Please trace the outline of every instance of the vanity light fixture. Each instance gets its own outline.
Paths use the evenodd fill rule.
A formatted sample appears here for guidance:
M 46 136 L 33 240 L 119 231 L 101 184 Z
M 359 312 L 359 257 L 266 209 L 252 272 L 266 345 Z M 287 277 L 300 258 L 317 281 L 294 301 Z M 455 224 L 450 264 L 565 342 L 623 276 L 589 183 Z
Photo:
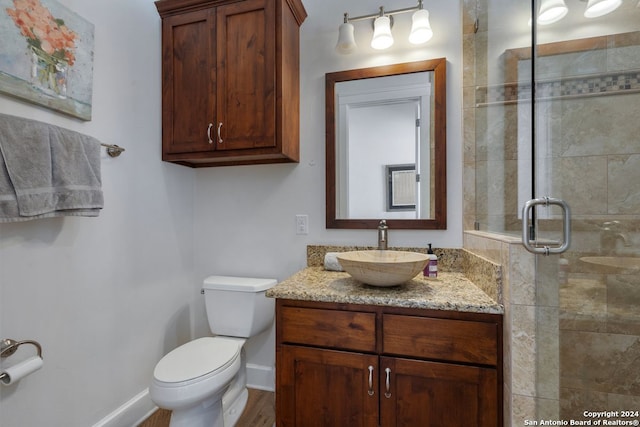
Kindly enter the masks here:
M 541 0 L 537 20 L 538 25 L 548 25 L 559 21 L 567 15 L 569 9 L 566 5 L 564 0 Z M 596 18 L 605 15 L 614 11 L 622 4 L 622 0 L 579 0 L 588 3 L 584 12 L 584 17 L 589 18 Z
M 367 20 L 372 19 L 374 31 L 371 43 L 371 47 L 378 50 L 386 49 L 393 45 L 394 40 L 391 31 L 393 24 L 393 15 L 404 13 L 413 12 L 412 19 L 412 25 L 409 40 L 412 44 L 421 44 L 425 43 L 431 39 L 433 34 L 429 20 L 429 12 L 423 8 L 423 0 L 418 0 L 418 6 L 389 11 L 385 11 L 383 6 L 379 6 L 379 13 L 366 15 L 351 18 L 345 11 L 343 23 L 339 26 L 339 35 L 336 47 L 336 51 L 342 54 L 349 54 L 355 51 L 357 47 L 354 36 L 354 27 L 352 22 Z

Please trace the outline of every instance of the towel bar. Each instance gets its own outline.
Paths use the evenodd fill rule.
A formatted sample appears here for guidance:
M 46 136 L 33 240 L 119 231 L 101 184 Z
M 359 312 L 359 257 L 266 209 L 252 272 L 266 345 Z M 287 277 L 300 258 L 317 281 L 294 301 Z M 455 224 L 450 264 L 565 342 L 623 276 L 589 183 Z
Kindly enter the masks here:
M 121 153 L 125 151 L 125 149 L 117 145 L 101 143 L 101 146 L 106 147 L 106 151 L 109 156 L 112 157 L 118 157 Z

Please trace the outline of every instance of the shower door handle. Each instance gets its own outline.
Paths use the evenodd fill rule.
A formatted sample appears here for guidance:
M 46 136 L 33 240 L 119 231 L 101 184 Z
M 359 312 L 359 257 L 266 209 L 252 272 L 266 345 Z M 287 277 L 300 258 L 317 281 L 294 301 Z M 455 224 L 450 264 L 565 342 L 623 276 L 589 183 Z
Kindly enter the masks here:
M 548 255 L 553 254 L 559 254 L 564 252 L 570 247 L 570 235 L 571 231 L 570 216 L 570 206 L 563 200 L 554 198 L 544 197 L 543 198 L 533 199 L 526 202 L 522 211 L 522 238 L 524 247 L 530 252 L 536 254 Z M 529 227 L 529 213 L 533 207 L 538 205 L 546 205 L 544 206 L 555 205 L 561 207 L 563 214 L 563 242 L 558 246 L 551 247 L 545 246 L 538 247 L 532 245 Z

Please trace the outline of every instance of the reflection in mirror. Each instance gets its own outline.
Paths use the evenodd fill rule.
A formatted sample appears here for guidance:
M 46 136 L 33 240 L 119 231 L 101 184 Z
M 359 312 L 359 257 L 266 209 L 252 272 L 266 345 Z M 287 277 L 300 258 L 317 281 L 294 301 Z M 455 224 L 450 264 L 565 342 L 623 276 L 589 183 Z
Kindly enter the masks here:
M 418 229 L 446 229 L 446 96 L 445 91 L 446 59 L 431 60 L 331 73 L 326 74 L 326 155 L 327 159 L 326 182 L 327 228 L 375 228 L 380 219 L 386 219 L 391 228 Z
M 385 177 L 387 190 L 386 193 L 387 199 L 386 212 L 401 211 L 413 212 L 419 215 L 421 205 L 419 191 L 421 180 L 416 175 L 416 164 L 396 165 L 387 165 Z
M 431 71 L 401 75 L 339 82 L 335 86 L 335 97 L 338 110 L 338 137 L 336 169 L 339 184 L 336 188 L 336 212 L 338 218 L 355 219 L 361 218 L 408 219 L 433 218 L 430 206 L 430 197 L 420 197 L 420 189 L 425 187 L 425 195 L 429 195 L 430 181 L 430 143 Z M 395 164 L 410 164 L 413 170 L 413 209 L 390 210 L 385 200 L 389 194 L 390 183 L 387 169 Z M 425 142 L 423 150 L 420 141 Z

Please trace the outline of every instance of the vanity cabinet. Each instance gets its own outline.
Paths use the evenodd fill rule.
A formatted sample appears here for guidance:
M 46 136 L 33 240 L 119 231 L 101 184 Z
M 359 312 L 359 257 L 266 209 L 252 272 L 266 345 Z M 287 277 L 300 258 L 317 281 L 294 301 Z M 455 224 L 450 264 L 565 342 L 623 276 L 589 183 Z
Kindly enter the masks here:
M 267 163 L 295 162 L 299 161 L 299 28 L 306 17 L 306 12 L 300 0 L 160 0 L 155 3 L 162 20 L 162 160 L 194 167 Z
M 299 301 L 278 299 L 276 306 L 276 426 L 282 427 L 344 426 L 381 427 L 452 427 L 461 426 L 494 427 L 502 425 L 502 316 L 497 314 L 467 313 L 379 306 Z

